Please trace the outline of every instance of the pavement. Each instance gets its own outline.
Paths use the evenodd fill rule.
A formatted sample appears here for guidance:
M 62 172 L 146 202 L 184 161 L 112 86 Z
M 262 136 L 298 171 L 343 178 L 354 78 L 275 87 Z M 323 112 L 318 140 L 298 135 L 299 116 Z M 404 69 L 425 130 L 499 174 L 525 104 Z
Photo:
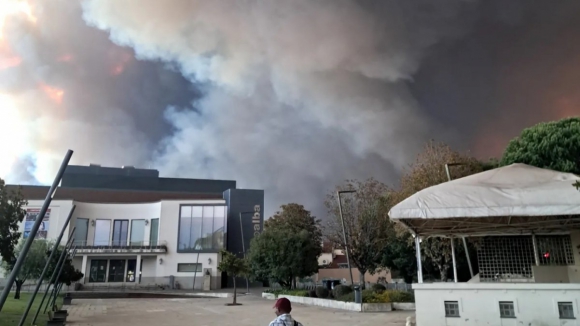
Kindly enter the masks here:
M 225 306 L 231 302 L 231 298 L 184 298 L 162 299 L 73 299 L 73 305 L 64 307 L 69 310 L 68 324 L 78 326 L 106 326 L 119 325 L 162 326 L 193 325 L 199 326 L 222 325 L 268 325 L 275 316 L 272 308 L 273 302 L 256 296 L 249 295 L 238 297 L 238 301 L 242 306 Z M 306 326 L 311 325 L 323 326 L 330 325 L 362 325 L 404 326 L 407 316 L 413 316 L 414 312 L 402 311 L 395 311 L 383 313 L 368 313 L 352 312 L 297 304 L 293 304 L 292 316 Z

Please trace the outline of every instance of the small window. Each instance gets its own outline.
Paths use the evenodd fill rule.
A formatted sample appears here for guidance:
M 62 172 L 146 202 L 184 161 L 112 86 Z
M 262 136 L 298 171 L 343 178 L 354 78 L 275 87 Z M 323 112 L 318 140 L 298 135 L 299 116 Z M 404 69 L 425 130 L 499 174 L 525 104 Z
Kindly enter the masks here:
M 459 310 L 459 306 L 458 301 L 446 301 L 444 302 L 445 310 L 445 316 L 448 317 L 460 317 Z
M 179 263 L 177 267 L 177 272 L 192 272 L 190 273 L 198 272 L 202 272 L 202 264 L 200 263 Z
M 515 314 L 514 303 L 512 302 L 502 301 L 504 302 L 499 302 L 500 316 L 502 318 L 516 318 Z
M 338 266 L 338 268 L 345 269 L 349 268 L 348 267 L 348 264 L 346 263 L 339 263 Z
M 558 302 L 558 306 L 559 316 L 560 319 L 575 319 L 573 306 L 572 302 Z

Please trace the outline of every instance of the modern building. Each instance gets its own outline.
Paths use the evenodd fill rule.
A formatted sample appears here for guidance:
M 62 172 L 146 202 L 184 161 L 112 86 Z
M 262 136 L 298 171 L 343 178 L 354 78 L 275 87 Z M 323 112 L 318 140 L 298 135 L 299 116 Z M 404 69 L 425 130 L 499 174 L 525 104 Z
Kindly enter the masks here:
M 220 259 L 219 251 L 225 249 L 242 257 L 252 238 L 263 230 L 264 190 L 236 189 L 236 181 L 191 179 L 161 178 L 157 170 L 139 169 L 131 167 L 113 168 L 92 165 L 87 166 L 69 166 L 55 195 L 37 237 L 45 239 L 56 239 L 73 207 L 74 213 L 61 244 L 65 245 L 71 236 L 76 253 L 72 263 L 86 276 L 79 282 L 86 286 L 95 285 L 136 284 L 166 286 L 189 289 L 202 289 L 207 275 L 211 276 L 211 290 L 229 286 L 229 279 L 216 269 Z M 21 230 L 26 238 L 50 187 L 42 186 L 21 186 L 24 197 L 28 200 L 26 221 L 22 223 Z

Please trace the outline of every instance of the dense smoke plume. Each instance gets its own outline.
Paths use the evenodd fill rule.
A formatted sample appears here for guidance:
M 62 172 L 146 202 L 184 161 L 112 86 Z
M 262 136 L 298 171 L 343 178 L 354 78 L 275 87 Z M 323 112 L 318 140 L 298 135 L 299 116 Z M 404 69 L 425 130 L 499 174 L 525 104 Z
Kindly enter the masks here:
M 158 168 L 165 176 L 237 179 L 241 187 L 266 189 L 267 214 L 284 202 L 297 201 L 316 211 L 321 205 L 323 194 L 343 179 L 374 177 L 389 183 L 413 157 L 426 139 L 435 138 L 483 156 L 500 155 L 503 146 L 526 125 L 579 113 L 576 91 L 580 49 L 573 41 L 580 30 L 580 7 L 574 0 L 545 4 L 520 1 L 415 0 L 411 1 L 365 0 L 220 1 L 84 0 L 81 7 L 64 1 L 30 1 L 35 23 L 23 15 L 7 18 L 4 28 L 4 48 L 0 47 L 0 93 L 8 94 L 19 117 L 5 115 L 23 126 L 17 129 L 22 135 L 23 146 L 5 146 L 15 158 L 3 172 L 0 159 L 0 173 L 22 181 L 30 176 L 47 183 L 67 148 L 76 149 L 75 163 L 96 163 Z

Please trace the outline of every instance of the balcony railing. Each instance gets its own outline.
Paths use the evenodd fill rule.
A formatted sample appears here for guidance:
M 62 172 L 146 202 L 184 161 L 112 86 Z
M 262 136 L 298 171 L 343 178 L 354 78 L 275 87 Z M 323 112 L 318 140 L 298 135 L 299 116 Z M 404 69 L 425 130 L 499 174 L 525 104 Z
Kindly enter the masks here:
M 96 241 L 75 241 L 72 246 L 77 248 L 77 253 L 137 253 L 141 252 L 148 253 L 167 253 L 167 242 L 159 240 L 157 241 L 120 241 L 114 240 L 107 243 Z

